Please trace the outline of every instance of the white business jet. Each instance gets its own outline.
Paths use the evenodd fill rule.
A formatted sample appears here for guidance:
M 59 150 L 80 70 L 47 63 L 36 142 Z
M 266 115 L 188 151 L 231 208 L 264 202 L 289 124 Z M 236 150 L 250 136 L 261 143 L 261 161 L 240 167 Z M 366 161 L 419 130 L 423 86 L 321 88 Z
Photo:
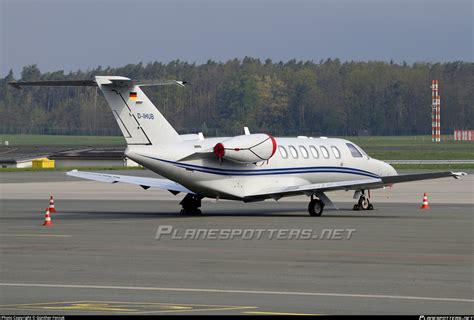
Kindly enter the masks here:
M 369 201 L 369 190 L 389 186 L 396 183 L 447 177 L 458 178 L 466 173 L 442 172 L 398 175 L 395 169 L 387 163 L 371 158 L 359 147 L 348 140 L 322 137 L 316 138 L 307 137 L 287 138 L 274 137 L 265 133 L 250 133 L 246 127 L 242 136 L 206 138 L 201 134 L 179 135 L 143 92 L 141 86 L 185 85 L 181 81 L 138 81 L 118 76 L 96 76 L 94 80 L 74 81 L 23 81 L 10 83 L 13 87 L 32 86 L 97 86 L 103 93 L 122 132 L 127 144 L 125 156 L 167 179 L 150 178 L 76 171 L 66 173 L 71 176 L 111 183 L 119 182 L 139 185 L 144 188 L 163 188 L 174 194 L 186 193 L 181 203 L 181 214 L 200 215 L 201 198 L 226 199 L 247 202 L 260 201 L 304 194 L 310 197 L 308 211 L 311 216 L 321 216 L 324 207 L 335 207 L 325 193 L 336 190 L 354 190 L 354 198 L 359 200 L 354 206 L 354 210 L 370 210 L 374 208 Z

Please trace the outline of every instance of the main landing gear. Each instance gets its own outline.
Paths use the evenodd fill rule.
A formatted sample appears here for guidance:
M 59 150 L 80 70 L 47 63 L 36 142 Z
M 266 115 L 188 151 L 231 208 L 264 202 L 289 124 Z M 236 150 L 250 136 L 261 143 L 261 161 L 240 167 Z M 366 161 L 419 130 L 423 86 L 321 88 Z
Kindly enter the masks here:
M 201 206 L 201 201 L 202 197 L 198 195 L 188 193 L 183 199 L 180 203 L 182 206 L 182 210 L 181 208 L 180 214 L 185 215 L 201 215 L 201 210 L 199 209 Z
M 311 217 L 312 216 L 321 216 L 324 208 L 324 202 L 319 199 L 314 199 L 312 195 L 311 198 L 310 202 L 308 206 L 308 211 Z
M 353 210 L 357 211 L 360 210 L 373 210 L 374 208 L 372 204 L 370 203 L 369 198 L 365 193 L 365 190 L 362 190 L 357 204 L 354 204 Z

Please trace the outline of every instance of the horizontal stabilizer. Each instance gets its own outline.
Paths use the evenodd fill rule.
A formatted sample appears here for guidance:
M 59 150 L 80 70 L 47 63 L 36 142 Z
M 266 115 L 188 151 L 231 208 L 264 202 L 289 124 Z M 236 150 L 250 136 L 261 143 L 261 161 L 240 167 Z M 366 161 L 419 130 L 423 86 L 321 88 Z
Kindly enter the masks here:
M 18 89 L 21 89 L 22 86 L 97 86 L 97 84 L 95 80 L 47 80 L 43 81 L 27 81 L 9 82 L 9 84 Z
M 139 81 L 137 80 L 135 84 L 135 85 L 143 87 L 144 86 L 159 86 L 172 85 L 176 85 L 181 87 L 185 87 L 186 81 L 181 81 L 173 80 L 165 81 L 147 80 L 143 80 Z
M 171 80 L 132 80 L 128 78 L 124 77 L 116 76 L 96 76 L 95 78 L 101 79 L 102 85 L 109 87 L 118 87 L 141 86 L 159 86 L 176 85 L 182 87 L 187 83 L 183 81 Z M 9 84 L 18 89 L 20 89 L 24 86 L 98 86 L 97 81 L 93 79 L 89 80 L 55 80 L 33 81 L 25 81 L 9 82 Z

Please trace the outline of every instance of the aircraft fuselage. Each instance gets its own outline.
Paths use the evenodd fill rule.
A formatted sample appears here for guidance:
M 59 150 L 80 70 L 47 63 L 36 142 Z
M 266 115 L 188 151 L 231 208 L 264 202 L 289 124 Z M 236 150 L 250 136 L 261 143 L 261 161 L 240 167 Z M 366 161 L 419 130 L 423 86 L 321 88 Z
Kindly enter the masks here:
M 171 145 L 158 147 L 154 146 L 129 146 L 126 151 L 126 156 L 147 168 L 169 179 L 177 182 L 196 193 L 209 198 L 240 200 L 266 186 L 278 188 L 310 184 L 376 178 L 397 174 L 395 169 L 387 163 L 371 158 L 360 148 L 348 140 L 332 138 L 300 138 L 275 138 L 277 145 L 277 149 L 274 155 L 268 160 L 252 163 L 240 163 L 212 156 L 208 158 L 184 161 L 178 161 L 193 149 L 197 151 L 209 149 L 228 138 L 210 138 L 202 140 L 190 140 Z

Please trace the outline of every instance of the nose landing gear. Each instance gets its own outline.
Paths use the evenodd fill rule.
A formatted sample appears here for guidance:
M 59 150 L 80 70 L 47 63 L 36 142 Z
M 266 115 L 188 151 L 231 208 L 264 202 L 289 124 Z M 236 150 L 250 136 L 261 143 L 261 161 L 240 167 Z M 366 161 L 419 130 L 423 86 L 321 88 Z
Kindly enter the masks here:
M 353 210 L 357 211 L 360 210 L 373 210 L 374 208 L 372 204 L 370 203 L 369 199 L 365 193 L 365 192 L 363 189 L 362 191 L 357 204 L 354 204 Z

